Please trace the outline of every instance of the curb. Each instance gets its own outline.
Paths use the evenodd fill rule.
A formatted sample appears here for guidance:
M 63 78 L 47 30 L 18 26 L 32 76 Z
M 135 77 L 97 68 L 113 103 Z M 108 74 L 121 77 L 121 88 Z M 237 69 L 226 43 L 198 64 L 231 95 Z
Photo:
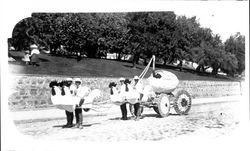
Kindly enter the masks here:
M 193 99 L 192 101 L 192 105 L 201 105 L 206 104 L 217 103 L 221 103 L 226 102 L 224 103 L 234 102 L 242 100 L 242 96 L 238 95 L 236 96 L 227 96 L 215 98 L 201 98 Z

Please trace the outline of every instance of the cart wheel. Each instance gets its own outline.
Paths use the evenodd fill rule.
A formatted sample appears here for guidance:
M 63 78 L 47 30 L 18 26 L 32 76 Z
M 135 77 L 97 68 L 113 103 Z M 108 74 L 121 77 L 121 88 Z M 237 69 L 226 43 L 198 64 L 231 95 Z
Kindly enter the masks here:
M 129 104 L 129 109 L 132 116 L 135 116 L 134 109 L 134 108 L 133 104 Z M 140 117 L 143 112 L 143 106 L 140 106 L 140 107 L 139 115 Z
M 156 113 L 159 114 L 160 114 L 158 108 L 159 107 L 154 106 L 153 108 Z
M 186 91 L 184 90 L 182 90 L 178 92 L 174 101 L 174 105 L 173 105 L 175 110 L 177 114 L 184 115 L 188 113 L 191 108 L 192 99 L 191 98 L 190 94 Z
M 157 104 L 157 109 L 158 107 L 159 114 L 161 117 L 165 117 L 168 116 L 170 109 L 170 102 L 168 96 L 165 94 L 161 94 L 159 98 L 159 100 Z

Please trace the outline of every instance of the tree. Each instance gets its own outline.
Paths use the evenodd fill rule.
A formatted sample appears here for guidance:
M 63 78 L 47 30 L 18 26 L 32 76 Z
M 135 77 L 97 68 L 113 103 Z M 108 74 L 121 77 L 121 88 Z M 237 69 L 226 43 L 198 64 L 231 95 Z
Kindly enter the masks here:
M 179 16 L 176 21 L 177 23 L 177 27 L 175 32 L 174 33 L 174 42 L 175 46 L 171 48 L 171 60 L 168 62 L 171 63 L 176 59 L 181 60 L 181 61 L 185 59 L 186 60 L 193 61 L 193 58 L 191 50 L 192 48 L 199 47 L 201 43 L 201 40 L 199 40 L 199 32 L 201 29 L 200 25 L 196 19 L 196 17 L 187 18 L 186 16 Z
M 226 73 L 231 76 L 235 76 L 233 75 L 235 74 L 238 67 L 238 61 L 235 55 L 228 52 L 226 52 L 225 56 L 224 54 L 223 62 L 221 68 L 221 70 L 225 73 Z
M 28 49 L 31 43 L 37 42 L 38 41 L 37 37 L 38 38 L 36 34 L 39 33 L 36 31 L 38 26 L 37 25 L 39 20 L 35 20 L 34 18 L 30 17 L 31 18 L 26 18 L 21 21 L 14 27 L 12 35 L 13 42 L 13 46 L 18 50 L 20 51 L 24 49 Z
M 237 58 L 238 64 L 238 68 L 236 70 L 238 74 L 241 74 L 245 69 L 245 37 L 239 33 L 237 33 L 234 35 L 229 37 L 224 44 L 225 46 L 225 51 L 232 54 Z
M 138 58 L 143 57 L 145 61 L 144 61 L 146 64 L 146 59 L 151 58 L 152 54 L 157 56 L 157 58 L 161 58 L 165 57 L 168 53 L 168 48 L 171 47 L 171 40 L 173 35 L 172 33 L 175 29 L 175 21 L 176 15 L 172 12 L 139 12 L 137 13 L 128 13 L 126 17 L 127 17 L 128 22 L 127 27 L 129 31 L 128 34 L 128 40 L 130 43 L 130 52 L 134 57 L 133 62 L 133 66 L 135 66 L 135 64 L 140 59 Z
M 97 29 L 99 34 L 98 45 L 98 54 L 106 54 L 109 52 L 118 54 L 118 60 L 121 60 L 121 54 L 123 53 L 123 49 L 125 48 L 127 44 L 126 35 L 127 32 L 126 25 L 125 13 L 102 13 L 97 15 L 98 17 L 98 25 Z

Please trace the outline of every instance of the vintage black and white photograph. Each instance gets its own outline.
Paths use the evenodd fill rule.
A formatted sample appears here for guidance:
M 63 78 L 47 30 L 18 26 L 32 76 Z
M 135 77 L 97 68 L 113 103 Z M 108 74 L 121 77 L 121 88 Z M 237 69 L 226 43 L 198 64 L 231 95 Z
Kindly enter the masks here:
M 35 143 L 34 147 L 22 146 L 21 150 L 46 150 L 63 150 L 50 146 L 55 140 L 70 143 L 78 142 L 83 145 L 87 143 L 119 143 L 144 142 L 165 144 L 174 140 L 229 140 L 230 143 L 240 136 L 249 122 L 249 101 L 248 68 L 249 14 L 248 1 L 234 2 L 180 2 L 148 1 L 139 3 L 135 2 L 125 3 L 114 2 L 84 5 L 70 4 L 67 10 L 51 7 L 55 5 L 35 3 L 27 5 L 28 11 L 23 5 L 24 15 L 12 12 L 11 16 L 17 16 L 17 20 L 7 16 L 11 24 L 5 32 L 4 46 L 1 51 L 6 56 L 2 61 L 5 66 L 1 72 L 1 90 L 6 98 L 1 101 L 2 110 L 2 123 L 8 120 L 9 129 L 5 124 L 5 134 L 2 140 L 6 137 L 6 141 L 17 136 L 19 143 L 12 145 L 9 140 L 4 150 L 20 150 L 14 145 Z M 38 146 L 41 141 L 47 141 L 51 144 Z M 186 144 L 179 141 L 179 146 Z M 23 139 L 33 140 L 30 143 Z

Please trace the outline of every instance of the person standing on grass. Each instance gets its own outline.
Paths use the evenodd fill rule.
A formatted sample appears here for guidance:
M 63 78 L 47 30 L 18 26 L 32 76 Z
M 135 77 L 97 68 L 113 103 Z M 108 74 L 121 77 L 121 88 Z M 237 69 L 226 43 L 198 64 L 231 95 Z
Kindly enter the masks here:
M 40 52 L 37 46 L 38 45 L 33 44 L 30 46 L 31 52 L 30 57 L 30 61 L 31 65 L 35 66 L 39 66 L 39 56 Z
M 79 52 L 77 52 L 77 62 L 81 61 L 82 57 L 81 58 L 81 53 Z
M 82 109 L 81 107 L 84 102 L 84 97 L 85 97 L 90 93 L 90 89 L 87 87 L 81 85 L 82 83 L 82 81 L 78 78 L 76 78 L 75 81 L 75 87 L 76 85 L 74 93 L 75 96 L 80 98 L 80 100 L 79 104 L 76 105 L 75 112 L 76 122 L 76 126 L 74 127 L 82 129 L 83 127 L 82 123 L 83 121 Z
M 27 50 L 25 52 L 24 58 L 23 56 L 22 61 L 24 61 L 26 65 L 29 65 L 30 63 L 30 52 L 31 51 Z

